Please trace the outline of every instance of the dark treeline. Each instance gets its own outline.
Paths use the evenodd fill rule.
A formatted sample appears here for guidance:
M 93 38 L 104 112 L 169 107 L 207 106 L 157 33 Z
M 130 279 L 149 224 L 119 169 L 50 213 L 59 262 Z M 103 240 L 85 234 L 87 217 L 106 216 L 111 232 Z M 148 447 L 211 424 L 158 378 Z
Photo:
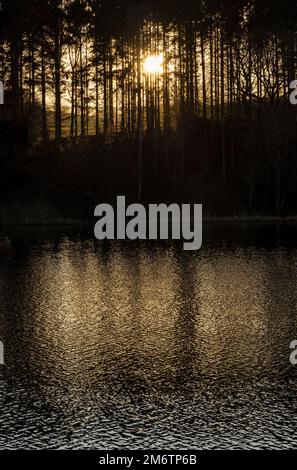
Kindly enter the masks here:
M 0 0 L 0 77 L 5 87 L 5 104 L 1 110 L 1 201 L 19 197 L 64 200 L 77 198 L 89 202 L 123 193 L 132 199 L 195 200 L 204 203 L 208 213 L 230 215 L 248 213 L 284 214 L 296 212 L 297 141 L 296 108 L 289 103 L 290 84 L 297 76 L 297 2 L 292 0 L 207 0 L 203 1 L 105 0 Z

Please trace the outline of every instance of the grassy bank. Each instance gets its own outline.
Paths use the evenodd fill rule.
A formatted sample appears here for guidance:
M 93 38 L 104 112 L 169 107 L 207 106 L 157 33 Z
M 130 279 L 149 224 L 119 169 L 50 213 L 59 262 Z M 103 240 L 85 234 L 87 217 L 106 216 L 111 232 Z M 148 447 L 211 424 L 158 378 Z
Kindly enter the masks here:
M 18 202 L 15 201 L 11 202 L 0 203 L 0 225 L 57 225 L 80 224 L 88 222 L 88 218 L 82 214 L 85 212 L 80 208 L 75 208 L 68 204 L 59 205 L 46 201 L 42 201 Z

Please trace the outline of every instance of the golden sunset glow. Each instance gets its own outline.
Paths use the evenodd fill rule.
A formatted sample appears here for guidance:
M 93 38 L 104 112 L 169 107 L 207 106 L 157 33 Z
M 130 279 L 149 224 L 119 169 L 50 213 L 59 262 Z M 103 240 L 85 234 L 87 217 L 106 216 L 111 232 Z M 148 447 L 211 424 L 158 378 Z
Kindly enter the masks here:
M 144 71 L 147 73 L 155 74 L 164 72 L 163 71 L 163 62 L 164 60 L 162 52 L 161 54 L 157 55 L 151 55 L 145 58 L 144 63 Z

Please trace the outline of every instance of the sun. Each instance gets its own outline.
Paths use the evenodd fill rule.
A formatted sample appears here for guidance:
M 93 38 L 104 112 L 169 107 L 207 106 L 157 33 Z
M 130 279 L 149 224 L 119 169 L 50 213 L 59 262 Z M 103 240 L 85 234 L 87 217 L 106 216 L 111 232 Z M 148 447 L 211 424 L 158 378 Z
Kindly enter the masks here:
M 144 61 L 144 71 L 147 73 L 155 74 L 162 73 L 163 71 L 163 62 L 164 58 L 162 53 L 158 55 L 151 55 L 146 57 Z

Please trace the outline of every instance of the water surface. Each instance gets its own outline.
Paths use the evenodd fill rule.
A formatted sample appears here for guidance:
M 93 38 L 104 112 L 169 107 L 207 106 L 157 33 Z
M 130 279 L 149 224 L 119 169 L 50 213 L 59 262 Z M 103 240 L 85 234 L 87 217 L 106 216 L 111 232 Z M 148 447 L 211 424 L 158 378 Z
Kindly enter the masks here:
M 295 435 L 297 420 L 297 369 L 289 363 L 289 343 L 297 337 L 297 227 L 271 226 L 210 226 L 205 229 L 203 249 L 199 252 L 185 253 L 177 244 L 119 243 L 100 244 L 94 240 L 91 231 L 74 229 L 21 229 L 3 231 L 0 242 L 0 339 L 4 342 L 6 366 L 0 366 L 0 449 L 66 448 L 71 449 L 149 448 L 172 449 L 296 448 Z

